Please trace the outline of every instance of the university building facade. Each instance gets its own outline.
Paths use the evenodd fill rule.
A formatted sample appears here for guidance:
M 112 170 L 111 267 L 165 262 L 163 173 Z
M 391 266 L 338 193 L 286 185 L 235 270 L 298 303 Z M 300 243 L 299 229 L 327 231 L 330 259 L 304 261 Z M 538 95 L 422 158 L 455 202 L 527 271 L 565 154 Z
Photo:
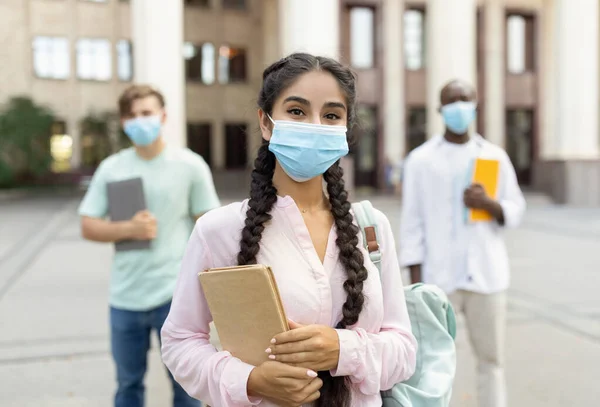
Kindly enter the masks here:
M 264 67 L 285 54 L 302 50 L 335 57 L 353 66 L 359 78 L 359 141 L 349 162 L 357 186 L 383 186 L 386 166 L 395 163 L 444 126 L 438 113 L 440 88 L 450 79 L 461 78 L 475 84 L 480 98 L 476 131 L 507 150 L 515 166 L 521 183 L 548 193 L 559 202 L 600 206 L 599 64 L 600 16 L 598 0 L 116 0 L 5 0 L 0 3 L 0 104 L 13 96 L 24 95 L 51 108 L 59 119 L 54 130 L 57 148 L 68 149 L 69 168 L 93 167 L 94 138 L 81 125 L 85 117 L 116 111 L 116 98 L 133 80 L 152 83 L 166 93 L 169 122 L 166 134 L 172 144 L 187 145 L 202 155 L 216 173 L 248 170 L 260 141 L 256 121 L 256 97 Z

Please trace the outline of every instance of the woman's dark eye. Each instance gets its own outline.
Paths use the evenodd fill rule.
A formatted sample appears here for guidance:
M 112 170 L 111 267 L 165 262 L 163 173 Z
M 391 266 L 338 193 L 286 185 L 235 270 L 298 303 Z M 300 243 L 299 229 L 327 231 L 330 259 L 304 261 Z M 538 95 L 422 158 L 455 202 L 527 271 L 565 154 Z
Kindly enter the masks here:
M 287 111 L 289 112 L 287 113 L 289 113 L 293 115 L 303 115 L 303 114 L 302 110 L 298 109 L 291 109 Z
M 329 120 L 338 120 L 341 118 L 337 115 L 332 113 L 331 114 L 327 114 L 325 117 Z

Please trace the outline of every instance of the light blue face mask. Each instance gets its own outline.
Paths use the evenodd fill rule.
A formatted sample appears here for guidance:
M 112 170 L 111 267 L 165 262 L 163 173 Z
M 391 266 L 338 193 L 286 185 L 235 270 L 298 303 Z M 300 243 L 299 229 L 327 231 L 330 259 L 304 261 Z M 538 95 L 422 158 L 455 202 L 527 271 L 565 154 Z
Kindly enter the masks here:
M 296 182 L 304 182 L 323 174 L 337 161 L 348 154 L 349 150 L 346 135 L 347 130 L 346 126 L 322 125 L 289 121 L 274 121 L 269 117 L 274 124 L 272 136 L 269 143 L 269 150 L 273 153 L 286 174 Z
M 161 128 L 161 117 L 157 115 L 158 116 L 139 117 L 134 119 L 130 119 L 125 122 L 123 127 L 124 131 L 133 143 L 138 146 L 146 146 L 152 144 L 159 136 Z
M 466 133 L 469 127 L 474 120 L 476 115 L 476 106 L 475 102 L 470 102 L 458 101 L 444 106 L 440 109 L 447 128 L 456 134 L 461 135 Z

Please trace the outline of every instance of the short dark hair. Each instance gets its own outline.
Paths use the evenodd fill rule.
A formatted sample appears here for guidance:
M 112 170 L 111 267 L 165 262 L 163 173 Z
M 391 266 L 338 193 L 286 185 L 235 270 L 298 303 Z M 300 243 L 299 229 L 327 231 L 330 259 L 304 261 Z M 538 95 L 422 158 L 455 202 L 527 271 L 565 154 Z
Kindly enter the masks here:
M 147 97 L 152 96 L 156 97 L 163 108 L 165 107 L 165 99 L 162 93 L 152 87 L 148 85 L 132 85 L 125 90 L 120 97 L 118 102 L 119 106 L 119 112 L 121 117 L 128 116 L 131 112 L 132 105 L 135 100 L 142 99 Z

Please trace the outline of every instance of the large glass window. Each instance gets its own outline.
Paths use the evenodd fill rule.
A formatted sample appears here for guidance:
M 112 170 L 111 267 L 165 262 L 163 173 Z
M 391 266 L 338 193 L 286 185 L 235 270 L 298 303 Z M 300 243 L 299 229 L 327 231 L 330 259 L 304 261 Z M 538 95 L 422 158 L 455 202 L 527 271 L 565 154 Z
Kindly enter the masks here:
M 212 167 L 212 155 L 211 151 L 212 137 L 212 125 L 209 123 L 187 123 L 187 146 L 193 151 L 202 156 L 208 165 Z
M 358 144 L 359 147 L 357 153 L 357 169 L 361 172 L 370 172 L 376 170 L 377 150 L 377 113 L 375 107 L 365 106 L 358 106 L 357 113 L 358 125 L 361 130 L 360 140 Z
M 245 0 L 223 0 L 223 8 L 228 9 L 245 10 L 247 7 L 247 1 Z
M 50 146 L 50 150 L 52 159 L 51 164 L 51 170 L 56 173 L 65 172 L 69 171 L 71 168 L 70 161 L 73 151 L 73 140 L 67 131 L 65 122 L 60 120 L 54 122 L 51 129 Z
M 520 15 L 509 15 L 506 22 L 507 44 L 507 69 L 509 73 L 518 74 L 534 70 L 534 22 L 533 17 Z
M 354 158 L 354 176 L 356 185 L 373 187 L 377 185 L 378 155 L 378 116 L 376 106 L 360 105 L 357 108 L 357 122 L 352 131 L 356 143 L 352 146 L 351 153 Z
M 354 7 L 350 9 L 350 47 L 351 65 L 356 68 L 363 69 L 367 69 L 372 68 L 375 64 L 375 35 L 374 22 L 375 14 L 373 8 L 363 7 Z
M 77 77 L 80 79 L 89 80 L 106 81 L 111 79 L 112 75 L 112 61 L 111 44 L 109 40 L 105 39 L 94 39 L 86 38 L 80 39 L 77 43 Z
M 224 45 L 219 48 L 219 82 L 223 84 L 241 82 L 245 82 L 247 78 L 247 71 L 246 50 L 241 48 L 236 48 Z
M 226 169 L 243 169 L 247 167 L 247 125 L 244 123 L 226 123 L 225 126 L 226 150 Z
M 204 7 L 209 7 L 210 5 L 210 0 L 185 0 L 184 4 L 191 6 Z
M 425 68 L 425 14 L 423 10 L 412 10 L 406 10 L 404 14 L 404 47 L 405 65 L 408 70 L 419 70 Z
M 130 41 L 126 40 L 119 40 L 116 46 L 117 52 L 117 62 L 118 78 L 123 81 L 131 81 L 133 78 L 133 65 L 132 46 Z
M 412 107 L 408 109 L 407 134 L 407 147 L 406 152 L 407 154 L 425 142 L 427 133 L 427 111 L 425 107 Z
M 186 61 L 186 76 L 189 81 L 199 82 L 209 86 L 215 82 L 215 62 L 216 58 L 215 53 L 215 46 L 211 43 L 205 43 L 201 45 L 197 45 L 187 42 L 184 45 L 184 57 Z
M 69 42 L 67 38 L 38 36 L 33 41 L 33 66 L 36 76 L 40 78 L 55 79 L 67 79 L 70 75 L 70 57 Z
M 534 111 L 527 109 L 512 109 L 507 111 L 506 116 L 506 149 L 515 169 L 518 178 L 521 183 L 529 183 L 533 157 L 533 147 Z

